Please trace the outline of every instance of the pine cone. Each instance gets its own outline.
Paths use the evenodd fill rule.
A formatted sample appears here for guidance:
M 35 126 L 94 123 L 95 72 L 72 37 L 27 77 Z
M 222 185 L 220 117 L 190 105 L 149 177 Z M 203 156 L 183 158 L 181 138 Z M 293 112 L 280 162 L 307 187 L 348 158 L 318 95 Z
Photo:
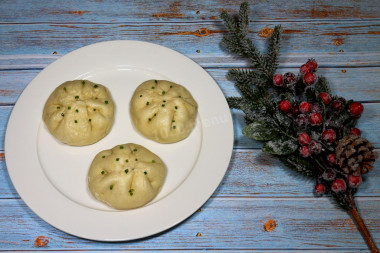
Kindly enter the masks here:
M 345 174 L 352 174 L 356 176 L 366 173 L 373 168 L 374 161 L 378 156 L 377 152 L 373 151 L 374 147 L 369 141 L 357 135 L 347 135 L 340 140 L 336 148 L 336 158 L 337 163 Z

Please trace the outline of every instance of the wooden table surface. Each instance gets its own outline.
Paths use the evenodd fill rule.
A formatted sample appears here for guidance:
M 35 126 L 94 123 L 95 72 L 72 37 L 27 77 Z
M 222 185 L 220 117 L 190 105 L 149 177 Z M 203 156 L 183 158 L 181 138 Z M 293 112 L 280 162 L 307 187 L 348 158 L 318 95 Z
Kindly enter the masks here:
M 177 226 L 152 237 L 129 242 L 107 243 L 81 239 L 58 230 L 42 220 L 27 207 L 15 190 L 9 177 L 4 155 L 4 137 L 9 116 L 18 97 L 31 80 L 46 66 L 68 53 L 83 46 L 102 41 L 115 40 L 141 40 L 156 43 L 173 49 L 189 57 L 202 66 L 216 81 L 227 97 L 238 94 L 232 83 L 225 78 L 229 68 L 247 66 L 244 61 L 220 49 L 220 41 L 226 30 L 219 17 L 220 11 L 238 12 L 240 1 L 215 1 L 209 0 L 175 1 L 171 0 L 159 1 L 101 1 L 58 0 L 38 1 L 9 0 L 0 2 L 0 251 L 18 250 L 23 251 L 49 250 L 54 251 L 122 251 L 126 250 L 143 251 L 173 251 L 190 250 L 280 252 L 368 252 L 363 239 L 347 213 L 337 208 L 328 197 L 316 198 L 312 194 L 314 183 L 305 180 L 287 170 L 274 158 L 261 152 L 259 143 L 242 136 L 241 131 L 244 123 L 241 112 L 233 110 L 235 138 L 233 155 L 226 174 L 220 186 L 202 208 Z M 264 49 L 266 39 L 260 36 L 261 29 L 279 24 L 283 25 L 283 41 L 279 69 L 282 74 L 288 71 L 298 72 L 298 67 L 312 57 L 316 58 L 320 65 L 319 73 L 327 77 L 335 94 L 363 102 L 365 110 L 358 126 L 366 137 L 372 141 L 376 148 L 380 149 L 380 1 L 366 0 L 308 0 L 300 1 L 278 0 L 250 0 L 250 34 L 260 49 Z M 378 245 L 380 241 L 380 162 L 376 161 L 374 170 L 370 172 L 357 194 L 359 211 Z M 49 240 L 46 246 L 36 247 L 35 240 L 40 236 L 45 236 Z M 270 220 L 276 221 L 276 227 L 271 231 L 265 231 L 264 224 Z

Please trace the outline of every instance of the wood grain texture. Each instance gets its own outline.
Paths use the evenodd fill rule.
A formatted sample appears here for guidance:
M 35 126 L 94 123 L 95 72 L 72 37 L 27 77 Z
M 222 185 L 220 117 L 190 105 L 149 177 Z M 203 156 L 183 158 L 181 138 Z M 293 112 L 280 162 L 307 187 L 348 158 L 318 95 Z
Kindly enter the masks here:
M 380 103 L 369 103 L 364 105 L 365 109 L 362 116 L 360 121 L 358 122 L 357 126 L 362 132 L 364 137 L 371 138 L 371 142 L 376 148 L 380 148 L 380 136 L 377 134 L 379 130 L 380 120 Z M 262 148 L 262 143 L 256 141 L 248 138 L 242 135 L 242 130 L 245 125 L 244 116 L 243 112 L 234 109 L 231 111 L 234 125 L 234 148 Z M 13 107 L 11 106 L 2 106 L 0 109 L 0 151 L 4 149 L 4 141 L 6 130 L 7 123 Z M 203 123 L 206 127 L 211 124 L 220 124 L 224 122 L 225 118 L 216 117 L 208 119 L 204 119 Z
M 376 81 L 380 79 L 380 68 L 376 67 L 356 68 L 319 68 L 318 74 L 323 75 L 329 81 L 332 93 L 343 97 L 357 101 L 376 101 L 380 102 L 380 91 L 378 82 Z M 31 81 L 42 69 L 22 70 L 6 70 L 0 71 L 0 104 L 14 104 L 21 93 Z M 206 68 L 206 70 L 213 78 L 217 83 L 223 92 L 225 96 L 239 96 L 239 93 L 232 82 L 226 79 L 228 68 Z M 299 72 L 298 68 L 281 68 L 277 70 L 280 73 L 292 72 L 297 73 Z M 363 80 L 365 77 L 365 86 Z M 307 58 L 304 59 L 306 62 Z
M 112 40 L 141 40 L 151 42 L 168 47 L 188 56 L 198 55 L 195 59 L 203 57 L 215 64 L 232 57 L 220 47 L 221 39 L 226 30 L 221 21 L 209 23 L 205 22 L 195 23 L 151 23 L 101 24 L 96 23 L 70 24 L 62 23 L 52 24 L 48 23 L 34 24 L 6 24 L 7 29 L 0 29 L 0 55 L 51 55 L 56 52 L 62 55 L 84 46 L 98 42 Z M 379 58 L 371 57 L 372 54 L 379 55 L 380 49 L 380 30 L 377 21 L 358 21 L 347 23 L 331 21 L 323 22 L 282 22 L 283 31 L 281 55 L 283 56 L 281 62 L 287 62 L 289 58 L 302 52 L 303 59 L 312 57 L 321 58 L 321 66 L 348 65 L 347 61 L 341 61 L 340 57 L 330 58 L 330 54 L 348 55 L 344 59 L 350 59 L 349 64 L 357 66 L 366 65 L 379 66 Z M 266 44 L 266 39 L 259 36 L 260 29 L 267 27 L 272 27 L 278 23 L 268 21 L 255 23 L 250 26 L 251 36 L 259 49 L 263 51 Z M 336 46 L 335 42 L 338 38 L 343 44 Z M 2 61 L 2 65 L 8 65 Z M 228 63 L 231 65 L 231 58 Z M 297 59 L 292 61 L 301 61 Z
M 319 64 L 323 67 L 340 68 L 372 67 L 380 65 L 380 53 L 372 52 L 368 54 L 365 52 L 341 52 L 337 51 L 332 53 L 320 53 L 316 52 L 312 53 L 290 53 L 279 57 L 279 68 L 292 67 L 297 68 L 305 62 L 305 59 L 314 58 L 318 59 Z M 42 69 L 62 56 L 58 50 L 48 54 L 34 54 L 12 55 L 0 55 L 0 70 L 27 70 Z M 191 52 L 185 55 L 205 68 L 220 68 L 243 67 L 249 66 L 246 61 L 232 55 L 227 54 L 223 55 L 210 53 L 206 51 L 199 51 L 199 53 L 195 52 Z M 126 37 L 125 39 L 131 39 Z
M 83 46 L 102 41 L 120 39 L 142 40 L 166 46 L 186 55 L 206 69 L 217 82 L 226 96 L 239 95 L 232 83 L 226 79 L 226 72 L 233 67 L 248 67 L 247 62 L 224 51 L 220 46 L 220 41 L 226 30 L 218 16 L 223 9 L 231 13 L 237 13 L 240 2 L 220 0 L 188 1 L 169 0 L 161 1 L 139 0 L 89 0 L 45 1 L 5 0 L 0 2 L 0 240 L 0 251 L 87 251 L 176 252 L 190 251 L 231 252 L 368 252 L 363 239 L 347 214 L 336 208 L 329 197 L 315 198 L 312 191 L 315 182 L 306 180 L 282 166 L 278 160 L 260 150 L 261 144 L 242 136 L 241 130 L 244 125 L 243 114 L 236 110 L 232 110 L 235 138 L 233 155 L 225 177 L 208 202 L 184 222 L 156 236 L 130 242 L 106 243 L 77 238 L 56 229 L 43 221 L 26 206 L 13 187 L 6 168 L 4 153 L 4 138 L 9 115 L 17 99 L 26 86 L 44 67 L 68 53 Z M 378 153 L 380 148 L 380 85 L 380 5 L 378 1 L 368 0 L 306 0 L 302 1 L 274 0 L 250 0 L 250 35 L 260 50 L 264 50 L 266 43 L 260 32 L 263 28 L 271 28 L 281 23 L 283 28 L 283 41 L 279 63 L 279 72 L 295 71 L 309 58 L 316 58 L 321 66 L 319 72 L 329 80 L 334 94 L 364 102 L 365 110 L 358 126 L 377 148 Z M 376 242 L 380 244 L 380 164 L 379 159 L 357 193 L 358 207 Z M 45 236 L 50 242 L 42 248 L 34 246 L 37 236 Z M 271 218 L 277 223 L 273 232 L 266 232 L 263 226 Z
M 202 1 L 180 1 L 176 0 L 156 1 L 142 0 L 144 1 L 119 1 L 115 0 L 109 1 L 98 1 L 100 0 L 87 1 L 73 0 L 65 1 L 65 4 L 57 0 L 44 2 L 29 2 L 18 0 L 16 1 L 3 1 L 0 11 L 1 22 L 16 23 L 60 22 L 63 20 L 68 23 L 75 22 L 81 22 L 86 23 L 95 21 L 104 23 L 115 22 L 159 22 L 176 21 L 189 22 L 200 21 L 205 22 L 218 20 L 218 14 L 222 9 L 231 12 L 235 12 L 241 1 L 210 0 Z M 295 4 L 291 1 L 283 0 L 274 0 L 264 1 L 252 0 L 247 2 L 252 6 L 250 16 L 257 20 L 274 20 L 278 21 L 295 20 L 329 20 L 333 19 L 337 20 L 350 20 L 375 19 L 380 18 L 380 9 L 376 1 L 366 0 L 359 1 L 353 0 L 348 1 L 342 0 L 331 1 L 325 0 L 314 1 L 310 0 L 300 1 Z
M 377 133 L 379 132 L 380 118 L 380 103 L 370 103 L 368 104 L 364 104 L 364 111 L 360 121 L 358 122 L 357 127 L 363 132 L 363 137 L 371 138 L 371 142 L 376 148 L 380 148 L 380 137 Z M 234 148 L 261 148 L 262 143 L 256 141 L 252 139 L 246 138 L 242 133 L 242 129 L 245 127 L 244 114 L 242 111 L 232 110 L 232 115 L 234 126 Z M 0 151 L 4 149 L 4 141 L 6 130 L 7 123 L 13 107 L 11 106 L 4 106 L 0 108 Z M 224 118 L 214 117 L 216 118 L 204 119 L 203 124 L 206 126 L 210 124 L 219 124 L 224 122 Z
M 365 250 L 366 246 L 357 229 L 345 212 L 337 208 L 326 198 L 321 199 L 309 198 L 270 198 L 266 199 L 244 198 L 211 198 L 203 207 L 184 222 L 177 226 L 156 236 L 129 242 L 109 243 L 95 242 L 74 237 L 57 230 L 40 219 L 26 207 L 21 200 L 7 199 L 0 200 L 0 225 L 0 232 L 2 236 L 0 240 L 0 250 L 120 250 L 210 250 L 226 249 L 230 251 L 235 250 L 269 250 L 275 249 L 300 250 Z M 380 240 L 380 219 L 378 209 L 380 198 L 357 198 L 360 211 L 376 242 Z M 41 249 L 34 246 L 34 240 L 39 236 L 49 237 L 49 244 Z M 271 232 L 266 232 L 262 226 L 270 219 L 276 220 L 276 228 Z
M 287 168 L 276 158 L 259 150 L 245 149 L 234 149 L 232 157 L 227 172 L 219 187 L 211 197 L 240 198 L 245 198 L 252 197 L 256 198 L 279 197 L 292 197 L 296 198 L 313 197 L 314 181 L 307 178 L 301 177 L 298 174 Z M 375 162 L 375 167 L 368 175 L 364 176 L 365 183 L 360 186 L 356 196 L 363 197 L 376 197 L 380 195 L 380 184 L 377 183 L 380 181 L 380 160 Z M 0 153 L 0 199 L 13 198 L 20 198 L 13 186 L 8 174 L 4 157 L 4 153 Z

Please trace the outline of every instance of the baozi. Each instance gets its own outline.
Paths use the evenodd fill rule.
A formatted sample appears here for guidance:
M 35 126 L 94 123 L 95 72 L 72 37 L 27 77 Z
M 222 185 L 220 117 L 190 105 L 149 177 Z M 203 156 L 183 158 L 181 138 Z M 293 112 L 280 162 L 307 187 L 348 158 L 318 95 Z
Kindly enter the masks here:
M 88 175 L 88 186 L 93 196 L 97 199 L 117 209 L 130 209 L 140 207 L 151 201 L 159 192 L 164 182 L 166 174 L 166 167 L 159 157 L 147 149 L 140 145 L 129 143 L 128 144 L 118 145 L 111 149 L 102 151 L 96 155 L 90 167 Z
M 136 89 L 132 97 L 130 104 L 130 112 L 132 121 L 136 129 L 143 135 L 148 138 L 160 143 L 172 143 L 180 141 L 188 137 L 194 127 L 196 122 L 197 110 L 198 106 L 191 94 L 186 88 L 178 84 L 164 80 L 148 80 L 139 85 Z
M 43 109 L 43 120 L 51 134 L 60 141 L 69 145 L 78 146 L 82 146 L 92 144 L 100 140 L 108 134 L 114 122 L 114 103 L 107 88 L 100 84 L 97 84 L 87 80 L 75 80 L 65 82 L 56 88 L 49 97 Z

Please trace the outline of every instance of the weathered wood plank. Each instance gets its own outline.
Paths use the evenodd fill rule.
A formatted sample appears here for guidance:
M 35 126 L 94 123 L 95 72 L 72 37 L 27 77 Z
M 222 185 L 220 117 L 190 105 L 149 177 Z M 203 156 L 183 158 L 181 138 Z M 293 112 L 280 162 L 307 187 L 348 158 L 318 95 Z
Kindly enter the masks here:
M 31 2 L 18 0 L 16 1 L 7 1 L 3 2 L 0 11 L 1 22 L 22 23 L 27 22 L 31 23 L 44 22 L 100 22 L 104 23 L 115 22 L 126 22 L 189 21 L 210 21 L 217 20 L 221 10 L 226 10 L 230 12 L 237 12 L 240 2 L 234 1 L 211 0 L 205 1 L 187 1 L 185 2 L 173 0 L 168 1 L 151 1 L 147 0 L 141 1 L 85 1 L 73 0 L 62 2 L 56 0 L 44 2 Z M 274 20 L 278 21 L 293 20 L 325 20 L 338 19 L 342 20 L 347 19 L 352 20 L 380 18 L 380 9 L 376 1 L 367 0 L 359 1 L 350 1 L 338 0 L 333 2 L 326 0 L 321 0 L 317 2 L 309 0 L 297 2 L 297 4 L 291 1 L 281 0 L 271 0 L 269 1 L 250 1 L 251 7 L 251 16 L 258 20 Z
M 299 199 L 277 198 L 260 199 L 244 198 L 211 198 L 202 208 L 183 223 L 156 236 L 131 242 L 111 243 L 104 243 L 80 239 L 57 230 L 41 220 L 25 206 L 21 200 L 0 200 L 0 225 L 0 234 L 2 234 L 0 250 L 96 250 L 164 250 L 197 249 L 256 250 L 264 249 L 269 250 L 276 249 L 288 250 L 297 249 L 314 250 L 318 249 L 333 250 L 365 250 L 366 246 L 360 234 L 347 214 L 333 205 L 329 199 Z M 380 219 L 378 209 L 380 198 L 357 198 L 358 206 L 365 221 L 376 242 L 380 240 Z M 48 245 L 43 248 L 34 247 L 34 241 L 39 236 L 47 236 L 49 241 Z M 270 232 L 266 232 L 263 227 L 266 222 L 271 219 L 275 220 L 276 228 Z
M 380 79 L 380 69 L 375 67 L 368 67 L 366 68 L 319 68 L 318 73 L 326 77 L 330 84 L 333 93 L 348 99 L 353 99 L 357 101 L 373 101 L 380 100 L 380 91 L 378 82 L 376 81 Z M 14 104 L 21 93 L 31 80 L 42 70 L 37 69 L 35 70 L 16 70 L 0 71 L 0 98 L 1 104 Z M 208 68 L 206 70 L 214 79 L 219 85 L 225 96 L 239 96 L 238 92 L 231 81 L 227 80 L 226 75 L 229 69 L 221 68 Z M 298 74 L 298 68 L 279 68 L 279 73 L 293 72 Z M 364 85 L 363 80 L 366 80 Z M 306 62 L 307 58 L 304 59 Z
M 380 103 L 370 103 L 364 105 L 365 110 L 357 126 L 362 132 L 364 137 L 371 138 L 371 141 L 376 148 L 380 148 L 380 136 L 378 135 L 380 122 Z M 244 118 L 244 114 L 240 111 L 236 110 L 232 110 L 232 114 L 234 126 L 234 148 L 261 148 L 262 144 L 246 137 L 241 134 L 242 130 L 245 125 Z M 0 150 L 4 150 L 4 139 L 6 130 L 6 126 L 8 121 L 9 116 L 13 107 L 11 106 L 0 106 Z
M 294 52 L 279 57 L 279 68 L 292 67 L 298 68 L 300 66 L 304 63 L 305 59 L 314 58 L 318 59 L 318 61 L 321 67 L 343 68 L 358 67 L 365 67 L 380 66 L 380 53 L 374 52 L 367 53 L 365 52 L 354 52 L 318 53 L 319 52 L 308 53 Z M 30 54 L 20 55 L 0 55 L 0 70 L 19 70 L 40 69 L 44 68 L 48 65 L 61 57 L 60 53 L 55 54 L 56 50 L 50 55 L 34 55 Z M 199 53 L 190 53 L 185 55 L 205 68 L 220 68 L 243 67 L 249 66 L 243 59 L 230 55 L 207 54 L 204 52 L 199 51 Z
M 378 108 L 380 104 L 376 103 L 370 104 L 364 104 L 364 111 L 356 127 L 360 129 L 364 138 L 370 138 L 371 142 L 376 148 L 380 147 L 380 137 L 379 133 L 380 119 L 380 108 Z M 255 148 L 263 146 L 259 143 L 242 135 L 242 130 L 245 126 L 244 116 L 243 112 L 233 109 L 232 114 L 234 125 L 234 148 Z
M 221 184 L 212 197 L 298 197 L 313 197 L 314 181 L 301 177 L 296 173 L 284 167 L 279 160 L 267 154 L 261 152 L 261 150 L 247 150 L 235 149 L 232 156 L 227 172 Z M 377 183 L 380 181 L 380 160 L 377 160 L 374 168 L 368 175 L 364 177 L 365 181 L 360 187 L 356 195 L 363 197 L 371 197 L 380 196 L 380 184 Z M 10 180 L 4 159 L 4 153 L 0 153 L 0 199 L 5 198 L 19 198 L 19 197 Z
M 221 39 L 226 30 L 221 22 L 206 23 L 165 23 L 107 24 L 12 24 L 6 25 L 6 29 L 0 29 L 0 55 L 23 55 L 28 54 L 49 56 L 56 52 L 62 55 L 83 46 L 102 41 L 111 40 L 143 40 L 159 44 L 173 49 L 190 57 L 196 55 L 196 59 L 202 59 L 215 64 L 229 59 L 231 65 L 231 55 L 222 50 L 220 46 Z M 282 62 L 292 61 L 292 56 L 302 53 L 302 57 L 316 57 L 322 59 L 321 66 L 346 65 L 347 61 L 340 61 L 339 56 L 349 54 L 344 60 L 352 59 L 349 64 L 356 65 L 364 64 L 379 65 L 379 60 L 370 54 L 379 55 L 380 49 L 379 25 L 377 21 L 345 22 L 327 21 L 325 22 L 291 22 L 282 24 L 284 33 L 281 53 L 284 57 Z M 269 22 L 262 22 L 251 25 L 251 35 L 260 50 L 264 50 L 267 41 L 259 35 L 261 28 L 272 27 L 277 23 Z M 6 57 L 0 64 L 8 66 Z M 333 54 L 334 58 L 328 55 Z M 353 54 L 357 57 L 349 56 Z

